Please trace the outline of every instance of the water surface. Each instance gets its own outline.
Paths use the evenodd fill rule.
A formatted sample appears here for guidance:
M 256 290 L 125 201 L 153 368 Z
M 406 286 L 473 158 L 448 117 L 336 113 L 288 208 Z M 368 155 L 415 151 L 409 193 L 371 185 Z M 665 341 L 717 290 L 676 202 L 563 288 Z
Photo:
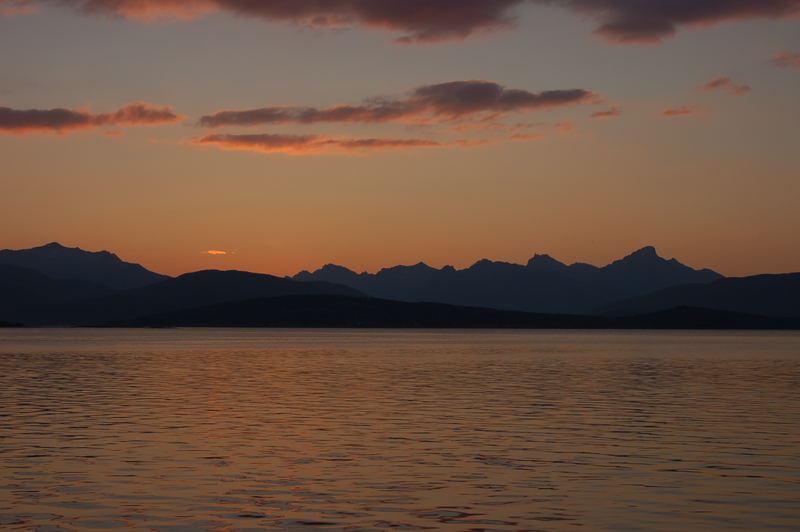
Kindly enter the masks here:
M 800 530 L 800 333 L 635 332 L 246 330 L 132 330 L 32 329 L 0 331 L 0 528 L 41 531 L 130 529 L 168 531 L 327 530 L 575 531 Z

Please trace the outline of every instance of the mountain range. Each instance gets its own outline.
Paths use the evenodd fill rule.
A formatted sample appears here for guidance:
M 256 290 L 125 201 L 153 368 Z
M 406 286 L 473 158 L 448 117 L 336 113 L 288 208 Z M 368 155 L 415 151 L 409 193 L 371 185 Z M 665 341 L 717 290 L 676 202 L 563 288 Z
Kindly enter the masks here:
M 580 263 L 566 265 L 546 255 L 536 255 L 524 265 L 482 260 L 465 269 L 433 268 L 424 264 L 386 268 L 376 273 L 356 273 L 342 266 L 328 265 L 314 272 L 303 271 L 291 278 L 246 272 L 210 270 L 188 273 L 174 278 L 149 271 L 141 265 L 129 263 L 108 252 L 91 252 L 52 243 L 37 248 L 0 251 L 0 324 L 28 323 L 33 325 L 222 326 L 465 327 L 630 328 L 798 328 L 800 313 L 800 274 L 768 275 L 728 279 L 708 269 L 693 269 L 673 259 L 663 259 L 650 245 L 604 267 Z
M 312 273 L 305 271 L 293 276 L 296 281 L 325 281 L 343 284 L 375 297 L 411 302 L 432 301 L 452 304 L 541 313 L 572 314 L 597 314 L 616 301 L 643 295 L 672 286 L 708 283 L 723 278 L 720 274 L 707 269 L 697 270 L 684 265 L 674 259 L 667 260 L 658 256 L 654 247 L 648 246 L 606 266 L 599 267 L 584 263 L 567 265 L 547 255 L 536 255 L 524 265 L 482 260 L 461 271 L 449 266 L 437 270 L 423 263 L 412 266 L 399 266 L 383 269 L 376 273 L 356 273 L 344 267 L 330 264 Z

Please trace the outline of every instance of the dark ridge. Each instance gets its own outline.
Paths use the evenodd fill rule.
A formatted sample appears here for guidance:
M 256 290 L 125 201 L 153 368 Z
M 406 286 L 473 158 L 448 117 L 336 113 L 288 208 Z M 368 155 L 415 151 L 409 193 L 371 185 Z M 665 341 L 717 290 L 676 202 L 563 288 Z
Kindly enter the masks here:
M 689 284 L 667 288 L 650 294 L 620 301 L 603 309 L 607 315 L 627 315 L 657 312 L 676 307 L 699 307 L 725 311 L 738 312 L 780 317 L 800 317 L 800 272 L 791 274 L 763 275 L 739 278 L 725 278 L 706 284 Z
M 524 265 L 481 259 L 465 270 L 457 270 L 451 267 L 436 269 L 422 263 L 412 266 L 397 266 L 383 269 L 374 274 L 364 273 L 358 274 L 346 268 L 329 264 L 314 272 L 300 272 L 293 279 L 304 281 L 327 281 L 345 284 L 373 297 L 411 302 L 430 301 L 452 304 L 531 312 L 565 314 L 592 314 L 620 299 L 644 295 L 663 288 L 690 283 L 708 283 L 722 277 L 711 270 L 695 270 L 673 259 L 667 260 L 659 257 L 654 247 L 647 246 L 602 268 L 582 263 L 567 265 L 547 255 L 536 254 Z
M 114 254 L 107 251 L 90 252 L 77 248 L 69 248 L 55 242 L 29 249 L 18 250 L 0 249 L 0 264 L 9 264 L 36 270 L 54 279 L 66 279 L 91 282 L 114 289 L 127 289 L 140 287 L 169 278 L 150 271 L 138 264 L 124 262 Z
M 548 329 L 800 329 L 800 319 L 780 319 L 694 308 L 678 308 L 655 314 L 617 318 L 594 316 L 555 315 L 520 312 L 422 302 L 414 303 L 337 295 L 293 295 L 231 302 L 105 323 L 104 326 L 123 327 L 304 327 L 357 328 L 439 328 Z
M 346 286 L 323 282 L 301 282 L 269 275 L 238 271 L 205 270 L 186 274 L 143 287 L 106 296 L 53 307 L 41 317 L 40 323 L 68 325 L 79 325 L 111 320 L 122 320 L 144 315 L 259 297 L 272 297 L 286 295 L 313 294 L 332 294 L 362 296 L 360 292 Z
M 44 309 L 56 305 L 88 298 L 105 296 L 115 292 L 107 287 L 86 281 L 63 279 L 54 279 L 47 276 L 38 271 L 13 265 L 0 264 L 0 320 L 15 322 L 20 321 L 26 322 L 30 321 L 35 322 L 40 312 Z

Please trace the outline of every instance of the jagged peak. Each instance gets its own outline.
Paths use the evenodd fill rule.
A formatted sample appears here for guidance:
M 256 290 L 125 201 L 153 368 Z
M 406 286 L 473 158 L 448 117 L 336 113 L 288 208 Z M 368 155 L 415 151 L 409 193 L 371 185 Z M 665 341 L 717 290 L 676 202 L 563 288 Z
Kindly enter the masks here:
M 410 270 L 415 271 L 436 270 L 425 263 L 426 262 L 421 261 L 413 265 L 399 265 L 391 267 L 383 268 L 377 274 L 391 272 L 407 271 Z
M 632 253 L 627 257 L 643 257 L 660 258 L 657 251 L 655 247 L 651 245 L 643 247 Z
M 566 265 L 554 258 L 548 254 L 540 254 L 536 253 L 527 263 L 527 267 L 536 266 L 547 266 L 562 267 L 566 267 Z
M 341 272 L 356 273 L 346 267 L 331 263 L 327 263 L 316 272 Z

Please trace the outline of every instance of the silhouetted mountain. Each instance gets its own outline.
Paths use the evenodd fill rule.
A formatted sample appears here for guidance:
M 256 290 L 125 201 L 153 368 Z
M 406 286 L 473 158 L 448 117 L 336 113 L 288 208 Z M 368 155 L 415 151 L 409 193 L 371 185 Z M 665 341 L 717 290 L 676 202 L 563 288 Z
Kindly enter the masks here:
M 693 284 L 671 287 L 649 294 L 616 302 L 605 309 L 606 313 L 614 315 L 639 314 L 646 312 L 654 312 L 681 306 L 701 307 L 711 309 L 750 313 L 769 316 L 800 317 L 800 273 L 775 275 L 762 275 L 740 278 L 725 278 L 706 284 Z
M 678 309 L 650 315 L 620 318 L 593 316 L 553 315 L 457 306 L 438 303 L 414 303 L 334 295 L 296 295 L 231 302 L 113 322 L 107 326 L 142 327 L 306 327 L 411 328 L 520 328 L 555 329 L 800 329 L 800 319 L 776 319 L 700 309 Z
M 75 280 L 53 279 L 35 270 L 12 265 L 0 264 L 0 320 L 26 321 L 36 317 L 42 308 L 46 308 L 55 304 L 68 301 L 102 296 L 112 293 L 111 289 L 91 282 Z
M 77 248 L 68 248 L 54 242 L 40 247 L 21 250 L 0 250 L 0 264 L 10 264 L 35 270 L 55 279 L 67 279 L 88 281 L 116 289 L 127 289 L 140 287 L 169 278 L 150 271 L 140 265 L 122 261 L 114 254 L 107 251 L 90 252 Z
M 41 315 L 39 323 L 76 325 L 133 318 L 139 316 L 225 302 L 261 297 L 304 294 L 332 294 L 362 296 L 358 291 L 346 286 L 322 282 L 304 283 L 268 275 L 237 271 L 208 270 L 186 274 L 142 287 L 106 296 L 54 307 Z
M 10 322 L 0 321 L 0 328 L 6 328 L 21 327 L 25 326 L 23 324 L 14 322 Z
M 536 255 L 525 265 L 489 261 L 484 259 L 463 270 L 457 270 L 450 265 L 438 270 L 422 263 L 412 266 L 399 266 L 382 269 L 377 274 L 364 273 L 358 274 L 340 266 L 328 265 L 312 273 L 306 271 L 298 273 L 293 279 L 304 281 L 325 281 L 345 284 L 374 297 L 412 302 L 425 301 L 544 313 L 573 314 L 590 314 L 616 300 L 645 294 L 667 287 L 690 283 L 707 283 L 723 277 L 710 270 L 696 270 L 682 264 L 674 259 L 666 260 L 658 256 L 654 248 L 648 246 L 602 268 L 583 263 L 566 265 L 547 255 Z

